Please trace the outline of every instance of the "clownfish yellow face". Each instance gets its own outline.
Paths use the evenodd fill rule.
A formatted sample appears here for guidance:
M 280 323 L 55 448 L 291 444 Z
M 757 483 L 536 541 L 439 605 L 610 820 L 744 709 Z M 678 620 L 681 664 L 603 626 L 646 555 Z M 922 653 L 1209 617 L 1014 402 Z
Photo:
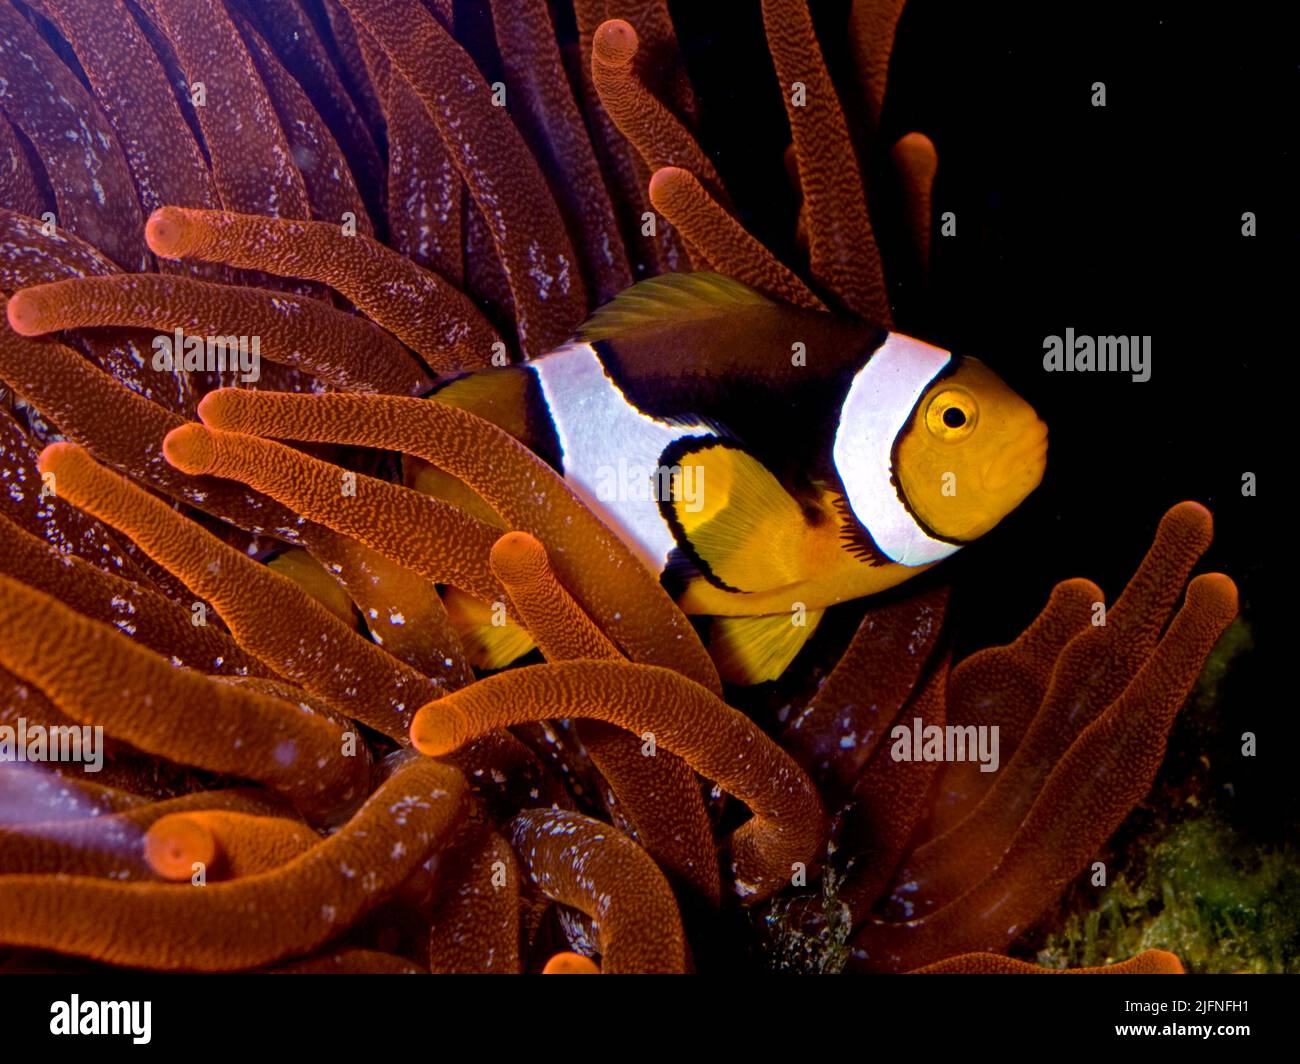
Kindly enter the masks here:
M 968 542 L 989 531 L 1038 486 L 1045 471 L 1048 430 L 1031 407 L 986 366 L 973 358 L 963 358 L 954 372 L 932 383 L 918 402 L 912 421 L 898 442 L 894 469 L 904 499 L 917 518 L 938 537 Z

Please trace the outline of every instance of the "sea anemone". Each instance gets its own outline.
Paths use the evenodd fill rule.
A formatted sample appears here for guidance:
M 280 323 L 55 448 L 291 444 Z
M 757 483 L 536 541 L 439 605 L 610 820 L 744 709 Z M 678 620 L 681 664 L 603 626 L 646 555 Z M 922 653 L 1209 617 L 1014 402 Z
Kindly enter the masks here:
M 928 263 L 935 146 L 919 132 L 874 149 L 899 1 L 855 2 L 848 22 L 857 81 L 832 81 L 805 0 L 762 0 L 762 19 L 792 138 L 788 159 L 804 258 L 784 262 L 749 231 L 694 133 L 699 113 L 664 0 L 575 0 L 558 33 L 545 0 L 491 0 L 490 23 L 446 0 L 35 0 L 0 7 L 0 280 L 9 326 L 0 333 L 0 376 L 13 392 L 0 424 L 0 722 L 32 730 L 101 726 L 110 743 L 101 775 L 66 764 L 4 766 L 0 859 L 0 946 L 156 970 L 686 971 L 719 926 L 739 921 L 777 967 L 1012 972 L 1008 948 L 1058 900 L 1152 785 L 1174 717 L 1237 604 L 1231 579 L 1189 573 L 1210 541 L 1210 513 L 1193 502 L 1172 507 L 1127 589 L 1111 606 L 1091 582 L 1066 580 L 1020 638 L 951 663 L 941 586 L 869 606 L 844 654 L 781 725 L 735 709 L 695 628 L 631 552 L 543 461 L 495 424 L 421 396 L 446 375 L 544 354 L 633 279 L 686 268 L 729 274 L 778 300 L 890 322 L 891 303 L 867 201 L 864 159 L 890 158 L 918 264 Z M 477 678 L 451 616 L 468 596 L 493 604 L 545 660 Z M 1000 727 L 1001 770 L 891 757 L 893 727 Z M 158 362 L 158 342 L 175 332 L 260 339 L 261 379 Z M 1149 950 L 1114 970 L 1179 971 L 1177 957 Z M 9 965 L 40 967 L 51 958 L 15 952 Z

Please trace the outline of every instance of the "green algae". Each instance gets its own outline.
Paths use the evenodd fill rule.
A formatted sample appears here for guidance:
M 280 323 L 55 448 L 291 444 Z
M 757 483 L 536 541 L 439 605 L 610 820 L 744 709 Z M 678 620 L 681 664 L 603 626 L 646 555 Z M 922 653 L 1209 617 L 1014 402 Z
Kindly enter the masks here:
M 1121 872 L 1102 892 L 1094 909 L 1071 913 L 1037 956 L 1041 965 L 1058 968 L 1101 965 L 1123 960 L 1147 949 L 1165 949 L 1178 955 L 1190 972 L 1300 973 L 1300 852 L 1290 843 L 1266 852 L 1243 842 L 1223 817 L 1212 813 L 1176 826 L 1148 852 L 1145 869 L 1136 874 Z

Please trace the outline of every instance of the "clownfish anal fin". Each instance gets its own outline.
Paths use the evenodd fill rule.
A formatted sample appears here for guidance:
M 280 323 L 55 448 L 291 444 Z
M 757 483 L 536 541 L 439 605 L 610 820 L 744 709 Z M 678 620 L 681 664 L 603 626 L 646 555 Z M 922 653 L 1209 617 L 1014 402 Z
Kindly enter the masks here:
M 716 617 L 712 619 L 709 650 L 723 680 L 736 684 L 751 685 L 778 678 L 787 668 L 816 629 L 825 611 L 793 609 L 790 613 L 741 617 Z
M 764 591 L 798 583 L 803 578 L 804 544 L 809 527 L 803 508 L 763 463 L 731 441 L 696 436 L 683 438 L 667 448 L 660 459 L 665 482 L 659 496 L 660 509 L 684 555 L 691 561 L 706 580 L 724 590 L 742 592 Z
M 690 273 L 667 273 L 644 280 L 626 289 L 592 313 L 574 336 L 575 340 L 591 342 L 616 338 L 643 328 L 657 326 L 694 317 L 712 317 L 743 307 L 773 304 L 770 299 L 738 281 L 720 274 L 703 271 Z
M 481 671 L 494 671 L 505 667 L 534 648 L 536 644 L 526 630 L 504 616 L 500 605 L 491 605 L 454 587 L 448 587 L 443 594 L 444 603 L 449 617 L 473 666 Z

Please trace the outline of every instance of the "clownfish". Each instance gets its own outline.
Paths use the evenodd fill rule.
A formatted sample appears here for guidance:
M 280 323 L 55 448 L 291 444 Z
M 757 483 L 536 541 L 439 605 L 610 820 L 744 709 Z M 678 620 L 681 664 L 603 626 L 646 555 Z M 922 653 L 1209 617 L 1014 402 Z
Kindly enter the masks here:
M 1044 474 L 1048 431 L 1032 408 L 983 363 L 866 322 L 780 304 L 729 278 L 710 273 L 666 274 L 636 284 L 596 311 L 569 342 L 529 362 L 455 377 L 436 386 L 430 397 L 476 413 L 510 432 L 549 463 L 654 574 L 688 614 L 711 616 L 710 650 L 724 679 L 743 684 L 779 677 L 832 605 L 888 589 L 926 570 L 993 528 L 1036 488 Z M 527 634 L 511 625 L 489 624 L 487 606 L 456 592 L 447 603 L 479 667 L 500 667 L 531 647 Z M 464 486 L 428 466 L 407 470 L 409 484 L 481 511 Z

